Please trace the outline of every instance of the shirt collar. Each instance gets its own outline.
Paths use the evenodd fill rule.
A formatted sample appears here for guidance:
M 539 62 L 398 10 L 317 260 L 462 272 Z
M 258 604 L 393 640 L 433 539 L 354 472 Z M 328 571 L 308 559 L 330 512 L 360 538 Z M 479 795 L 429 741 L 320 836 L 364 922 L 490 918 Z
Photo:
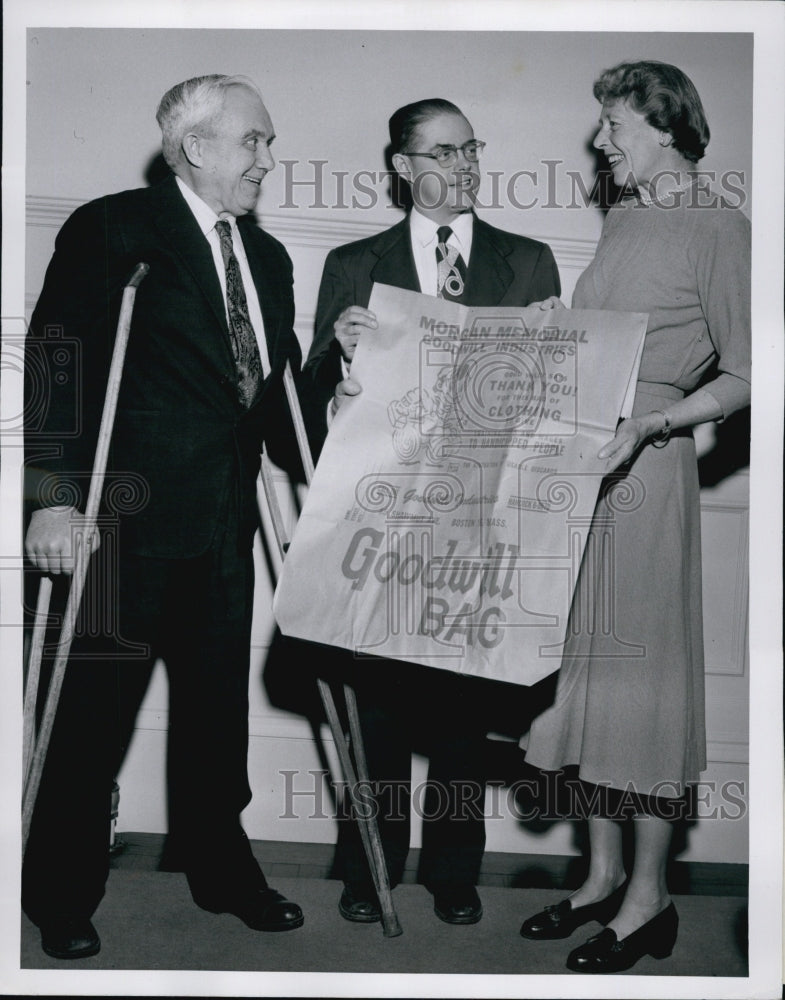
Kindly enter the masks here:
M 208 205 L 177 175 L 176 182 L 182 194 L 193 214 L 203 234 L 207 236 L 214 227 L 219 218 L 212 208 Z M 232 216 L 227 216 L 226 219 L 233 227 L 236 223 L 236 219 Z
M 424 247 L 436 242 L 436 235 L 440 224 L 425 217 L 416 208 L 412 208 L 410 215 L 410 222 L 412 238 L 417 241 Z M 470 242 L 473 230 L 473 212 L 467 211 L 456 217 L 450 224 L 453 235 L 453 241 L 460 251 L 464 250 Z

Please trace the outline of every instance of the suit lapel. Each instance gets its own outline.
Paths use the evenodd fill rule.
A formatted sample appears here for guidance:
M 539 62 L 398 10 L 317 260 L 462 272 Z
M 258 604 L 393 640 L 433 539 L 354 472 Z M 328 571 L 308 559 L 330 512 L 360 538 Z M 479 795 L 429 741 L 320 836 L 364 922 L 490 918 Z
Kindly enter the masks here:
M 462 299 L 466 305 L 495 305 L 501 302 L 514 279 L 514 274 L 506 259 L 511 249 L 502 232 L 493 228 L 475 216 L 471 255 L 467 275 L 466 287 Z M 382 233 L 370 248 L 379 259 L 369 272 L 372 281 L 418 292 L 421 292 L 411 247 L 409 221 L 408 217 Z
M 378 258 L 377 263 L 372 267 L 370 275 L 373 282 L 385 284 L 417 292 L 421 291 L 412 252 L 408 217 L 382 233 L 371 247 L 372 251 Z
M 230 362 L 234 364 L 232 354 L 224 302 L 210 246 L 178 188 L 174 176 L 150 191 L 154 194 L 154 221 L 158 229 L 189 272 L 206 301 L 223 335 L 222 342 Z
M 462 300 L 466 305 L 496 305 L 500 303 L 514 278 L 514 273 L 506 261 L 510 248 L 502 232 L 493 228 L 475 216 L 470 259 L 467 275 L 467 281 Z

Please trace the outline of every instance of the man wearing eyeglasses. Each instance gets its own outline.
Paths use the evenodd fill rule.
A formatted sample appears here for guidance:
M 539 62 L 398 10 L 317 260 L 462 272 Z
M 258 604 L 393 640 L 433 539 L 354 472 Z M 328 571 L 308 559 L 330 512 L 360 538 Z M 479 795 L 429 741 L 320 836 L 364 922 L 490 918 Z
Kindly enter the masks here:
M 374 282 L 450 299 L 472 306 L 524 306 L 561 293 L 557 267 L 548 245 L 495 228 L 473 213 L 481 178 L 478 162 L 484 146 L 459 108 L 444 99 L 428 99 L 401 107 L 389 121 L 393 167 L 410 188 L 412 209 L 402 221 L 380 234 L 332 250 L 326 259 L 318 299 L 315 336 L 306 367 L 324 401 L 325 423 L 320 436 L 326 435 L 328 402 L 335 410 L 343 398 L 362 391 L 348 371 L 358 340 L 378 327 L 375 315 L 367 308 Z M 356 670 L 353 683 L 357 691 L 370 779 L 376 784 L 377 815 L 391 886 L 401 882 L 409 846 L 412 800 L 423 821 L 420 879 L 434 895 L 434 913 L 448 924 L 470 924 L 481 920 L 482 908 L 476 888 L 485 843 L 483 750 L 486 731 L 481 706 L 488 682 L 402 662 L 390 661 Z M 355 823 L 340 822 L 336 866 L 345 883 L 338 910 L 348 921 L 369 922 L 380 920 L 380 910 Z M 411 790 L 411 755 L 414 749 L 429 756 L 427 788 Z

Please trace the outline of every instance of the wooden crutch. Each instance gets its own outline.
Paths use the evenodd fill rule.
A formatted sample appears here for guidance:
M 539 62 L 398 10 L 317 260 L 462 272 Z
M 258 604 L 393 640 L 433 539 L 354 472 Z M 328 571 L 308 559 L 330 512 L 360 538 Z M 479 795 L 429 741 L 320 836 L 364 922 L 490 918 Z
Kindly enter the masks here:
M 60 695 L 91 554 L 88 542 L 94 531 L 101 499 L 111 437 L 129 334 L 136 290 L 150 269 L 148 264 L 138 263 L 124 288 L 95 455 L 84 517 L 85 531 L 74 535 L 74 566 L 60 636 L 37 739 L 34 739 L 36 706 L 42 650 L 52 586 L 51 578 L 45 576 L 41 581 L 32 638 L 27 682 L 24 696 L 22 845 L 24 854 Z
M 356 769 L 353 765 L 330 685 L 320 678 L 317 684 L 333 737 L 371 873 L 373 882 L 380 904 L 384 936 L 393 937 L 403 933 L 394 906 L 379 832 L 375 817 L 366 815 L 358 794 L 358 781 L 368 788 L 370 784 L 355 692 L 348 683 L 344 686 L 351 745 L 354 750 Z M 304 423 L 290 365 L 288 361 L 284 373 L 284 385 L 307 483 L 311 483 L 314 469 Z M 262 480 L 280 553 L 283 558 L 287 546 L 286 532 L 266 459 L 262 461 Z

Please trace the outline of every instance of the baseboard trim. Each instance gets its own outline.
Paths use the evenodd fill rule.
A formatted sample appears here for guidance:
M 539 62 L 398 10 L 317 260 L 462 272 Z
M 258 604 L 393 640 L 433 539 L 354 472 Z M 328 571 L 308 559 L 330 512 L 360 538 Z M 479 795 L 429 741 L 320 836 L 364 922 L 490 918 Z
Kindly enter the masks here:
M 487 852 L 484 857 L 478 885 L 519 888 L 543 888 L 573 890 L 581 884 L 585 870 L 585 859 L 581 856 L 575 856 Z M 748 893 L 748 866 L 744 864 L 713 862 L 673 861 L 669 870 L 669 890 L 676 895 L 746 897 Z M 253 848 L 268 877 L 290 877 L 335 878 L 332 868 L 334 844 L 275 841 L 252 841 Z M 116 836 L 120 847 L 112 856 L 112 868 L 130 870 L 171 870 L 164 855 L 165 835 L 123 831 Z M 419 849 L 412 849 L 409 853 L 403 883 L 418 883 Z

